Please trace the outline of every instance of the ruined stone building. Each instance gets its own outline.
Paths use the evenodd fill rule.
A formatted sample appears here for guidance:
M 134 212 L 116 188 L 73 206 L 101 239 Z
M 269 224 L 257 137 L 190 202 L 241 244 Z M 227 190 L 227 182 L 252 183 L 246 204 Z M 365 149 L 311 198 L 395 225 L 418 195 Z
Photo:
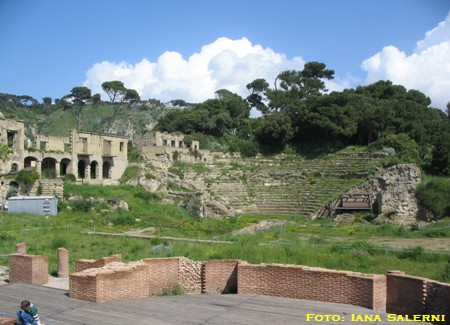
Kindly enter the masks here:
M 127 153 L 127 137 L 117 135 L 71 130 L 69 137 L 57 137 L 37 135 L 33 141 L 25 137 L 24 125 L 22 121 L 10 119 L 0 119 L 0 143 L 13 149 L 13 153 L 9 155 L 7 160 L 1 162 L 1 168 L 3 172 L 20 170 L 29 167 L 34 167 L 40 173 L 58 177 L 73 173 L 78 180 L 119 180 L 128 164 Z
M 188 145 L 185 141 L 185 136 L 182 134 L 169 133 L 154 131 L 150 131 L 140 135 L 135 135 L 133 139 L 133 145 L 140 149 L 147 160 L 165 162 L 171 161 L 202 162 L 206 162 L 212 159 L 211 154 L 209 150 L 200 150 L 200 146 L 199 141 L 193 141 Z

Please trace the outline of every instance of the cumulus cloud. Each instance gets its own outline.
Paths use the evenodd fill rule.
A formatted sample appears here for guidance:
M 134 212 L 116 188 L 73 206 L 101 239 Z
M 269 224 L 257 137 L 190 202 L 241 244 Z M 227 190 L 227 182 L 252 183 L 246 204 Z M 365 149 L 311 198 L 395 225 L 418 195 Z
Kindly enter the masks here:
M 367 73 L 366 83 L 372 83 L 382 79 L 391 81 L 404 86 L 409 89 L 416 89 L 421 91 L 431 98 L 433 106 L 442 109 L 446 108 L 446 104 L 450 99 L 450 11 L 445 20 L 436 27 L 426 33 L 424 39 L 418 42 L 413 53 L 409 55 L 394 46 L 386 46 L 382 50 L 366 60 L 362 62 L 362 67 Z
M 191 102 L 200 102 L 213 97 L 215 91 L 223 88 L 239 94 L 245 98 L 248 94 L 246 84 L 258 78 L 264 78 L 271 83 L 279 72 L 290 69 L 301 70 L 305 62 L 301 57 L 287 58 L 285 54 L 277 53 L 269 48 L 264 48 L 260 45 L 254 45 L 246 38 L 233 40 L 224 37 L 202 47 L 200 51 L 185 59 L 179 52 L 163 52 L 155 63 L 145 58 L 136 64 L 124 62 L 117 63 L 106 61 L 94 64 L 86 73 L 87 78 L 82 85 L 102 94 L 101 85 L 104 81 L 119 80 L 123 82 L 127 88 L 136 89 L 142 98 L 155 98 L 164 101 L 175 99 L 181 99 Z

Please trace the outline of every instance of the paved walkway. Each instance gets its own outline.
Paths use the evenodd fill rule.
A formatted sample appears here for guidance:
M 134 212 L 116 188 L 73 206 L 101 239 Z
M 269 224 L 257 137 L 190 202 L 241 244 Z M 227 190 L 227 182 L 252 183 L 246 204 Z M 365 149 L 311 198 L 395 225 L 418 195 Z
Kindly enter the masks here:
M 250 295 L 190 295 L 153 297 L 98 304 L 69 298 L 66 290 L 52 288 L 19 283 L 0 286 L 0 314 L 14 315 L 23 299 L 29 299 L 38 307 L 41 320 L 48 325 L 75 325 L 82 324 L 91 325 L 114 324 L 122 325 L 133 324 L 183 325 L 196 324 L 259 324 L 336 324 L 336 322 L 319 322 L 320 318 L 307 320 L 307 314 L 323 315 L 334 315 L 340 319 L 339 324 L 365 325 L 370 324 L 405 324 L 397 322 L 387 322 L 386 314 L 355 306 L 285 298 Z M 374 321 L 352 321 L 356 316 L 371 317 Z M 407 324 L 420 324 L 409 322 Z M 381 320 L 376 319 L 377 315 Z

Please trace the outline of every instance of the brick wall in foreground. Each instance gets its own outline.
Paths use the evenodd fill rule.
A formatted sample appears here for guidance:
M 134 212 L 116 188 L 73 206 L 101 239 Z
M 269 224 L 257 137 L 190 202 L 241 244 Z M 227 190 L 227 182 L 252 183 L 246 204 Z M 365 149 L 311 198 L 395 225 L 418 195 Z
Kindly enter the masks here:
M 148 288 L 148 272 L 149 268 L 146 263 L 141 261 L 127 263 L 113 262 L 103 267 L 95 269 L 89 269 L 71 274 L 70 277 L 70 297 L 78 299 L 96 302 L 98 303 L 111 301 L 127 299 L 148 297 L 149 293 Z
M 208 294 L 217 293 L 237 293 L 238 269 L 238 264 L 243 262 L 237 260 L 211 260 L 204 263 L 204 279 L 203 284 L 204 288 L 203 292 Z
M 179 257 L 174 257 L 172 258 L 148 258 L 143 260 L 149 267 L 149 275 L 148 288 L 150 294 L 160 294 L 171 289 L 178 284 Z
M 410 276 L 398 271 L 387 273 L 387 294 L 386 311 L 390 313 L 414 315 L 415 314 L 446 315 L 446 319 L 450 319 L 450 284 L 442 283 L 425 278 Z
M 10 283 L 21 282 L 39 285 L 48 284 L 48 256 L 26 255 L 22 255 L 14 254 L 9 256 L 9 279 Z
M 364 275 L 352 272 L 338 271 L 316 268 L 312 268 L 301 266 L 272 264 L 264 265 L 238 264 L 238 293 L 243 294 L 255 294 L 311 300 L 355 305 L 373 309 L 379 311 L 384 311 L 386 298 L 385 294 L 386 284 L 385 275 Z

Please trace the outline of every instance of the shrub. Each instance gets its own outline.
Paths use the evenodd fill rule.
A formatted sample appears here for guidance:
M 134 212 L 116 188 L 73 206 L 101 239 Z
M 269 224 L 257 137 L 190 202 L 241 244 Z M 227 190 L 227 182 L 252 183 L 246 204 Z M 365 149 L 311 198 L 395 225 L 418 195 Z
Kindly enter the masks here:
M 71 202 L 71 204 L 73 211 L 86 212 L 88 212 L 92 210 L 94 206 L 93 207 L 93 203 L 91 200 L 79 199 Z
M 174 285 L 164 289 L 162 293 L 163 296 L 183 295 L 184 293 L 180 285 L 178 284 L 176 284 Z
M 443 281 L 450 282 L 450 261 L 449 259 L 442 273 L 441 277 Z
M 168 253 L 168 254 L 172 253 L 172 247 L 169 245 L 165 243 L 164 243 L 152 247 L 151 250 L 152 255 L 159 255 L 164 253 Z
M 426 208 L 433 213 L 436 217 L 440 218 L 450 216 L 450 179 L 441 177 L 432 177 L 429 181 L 421 183 L 417 188 L 416 193 L 416 197 L 420 205 Z
M 113 217 L 112 220 L 112 222 L 116 225 L 133 225 L 136 223 L 136 219 L 132 215 L 123 213 L 119 210 L 118 213 L 118 215 Z
M 63 179 L 64 182 L 68 182 L 71 183 L 76 182 L 76 176 L 73 174 L 68 174 L 64 175 L 62 179 Z
M 51 246 L 54 250 L 55 249 L 63 247 L 67 247 L 67 243 L 68 244 L 67 238 L 61 236 L 57 236 L 57 237 L 52 238 L 51 242 Z
M 15 180 L 23 182 L 25 186 L 30 186 L 35 183 L 34 182 L 40 178 L 40 174 L 37 171 L 33 170 L 23 170 L 15 176 Z
M 142 200 L 146 202 L 150 201 L 151 200 L 160 200 L 160 198 L 158 194 L 157 193 L 153 193 L 144 191 L 140 192 L 138 192 L 133 194 L 133 196 Z
M 420 148 L 415 140 L 411 139 L 408 135 L 404 133 L 398 134 L 389 134 L 386 136 L 369 145 L 369 149 L 373 149 L 378 150 L 387 147 L 395 149 L 396 155 L 398 157 L 403 161 L 408 162 L 420 162 Z
M 253 143 L 254 142 L 245 141 L 241 146 L 239 151 L 243 157 L 255 157 L 258 153 L 258 148 L 257 144 Z
M 141 152 L 137 148 L 133 147 L 131 142 L 129 142 L 127 147 L 128 151 L 128 160 L 131 162 L 140 162 L 143 160 L 141 156 Z
M 42 173 L 42 178 L 49 179 L 55 179 L 56 177 L 56 171 L 54 170 L 43 170 Z

